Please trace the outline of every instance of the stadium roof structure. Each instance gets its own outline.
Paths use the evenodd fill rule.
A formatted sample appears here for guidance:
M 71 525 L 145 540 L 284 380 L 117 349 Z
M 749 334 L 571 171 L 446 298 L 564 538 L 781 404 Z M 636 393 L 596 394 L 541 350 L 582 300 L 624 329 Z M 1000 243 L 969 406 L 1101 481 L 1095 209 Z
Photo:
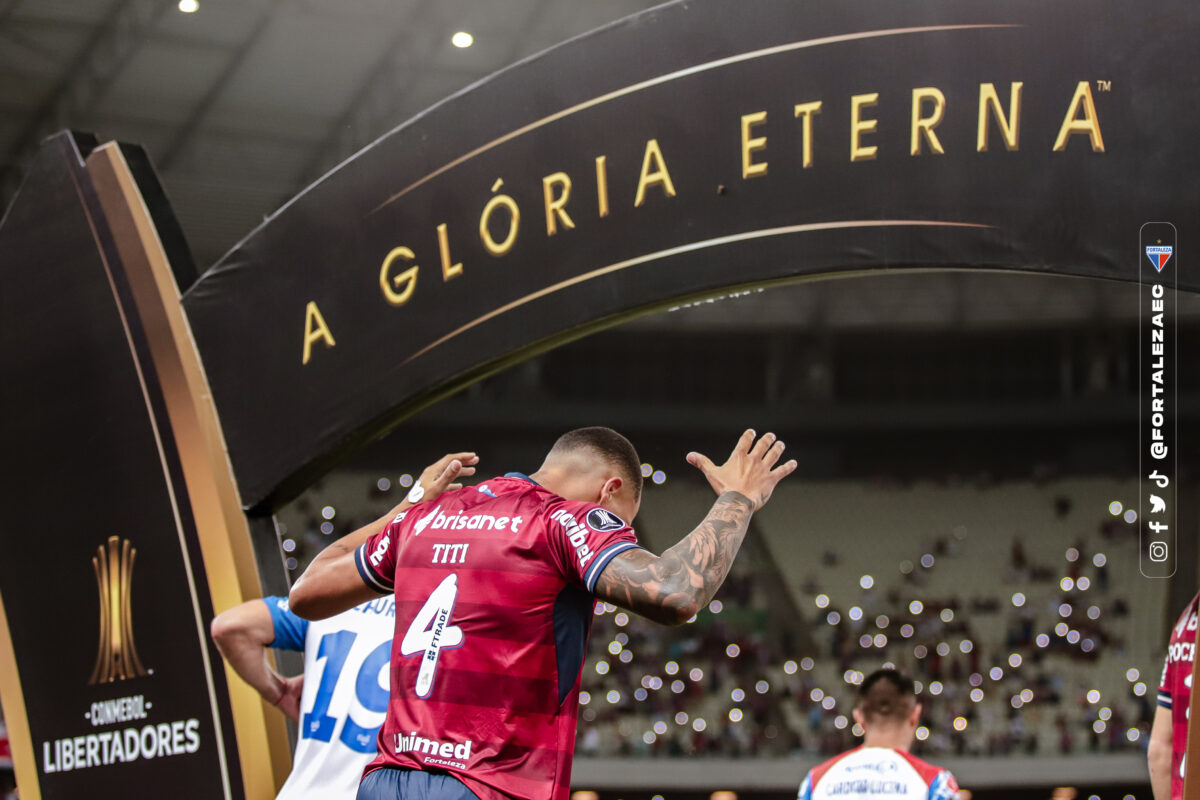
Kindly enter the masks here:
M 201 268 L 207 266 L 272 212 L 314 180 L 365 145 L 441 99 L 510 64 L 570 38 L 656 4 L 650 0 L 502 0 L 482 4 L 465 0 L 199 0 L 194 13 L 181 12 L 179 0 L 3 0 L 0 4 L 0 173 L 0 203 L 7 208 L 33 151 L 44 137 L 63 128 L 93 132 L 100 141 L 115 139 L 143 145 L 156 165 Z M 470 47 L 455 47 L 451 37 L 461 31 L 473 36 Z

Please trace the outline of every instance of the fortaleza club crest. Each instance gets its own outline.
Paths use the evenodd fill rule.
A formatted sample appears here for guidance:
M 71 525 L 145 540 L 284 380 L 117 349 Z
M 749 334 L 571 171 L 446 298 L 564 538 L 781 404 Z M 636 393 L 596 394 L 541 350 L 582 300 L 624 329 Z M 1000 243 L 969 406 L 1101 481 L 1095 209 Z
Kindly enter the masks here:
M 1157 271 L 1161 272 L 1173 254 L 1173 246 L 1169 245 L 1149 245 L 1145 247 L 1147 256 Z
M 99 600 L 99 642 L 95 666 L 88 683 L 92 685 L 114 682 L 148 674 L 139 658 L 133 636 L 131 596 L 131 581 L 136 551 L 129 540 L 111 535 L 105 545 L 98 547 L 92 562 L 98 586 Z

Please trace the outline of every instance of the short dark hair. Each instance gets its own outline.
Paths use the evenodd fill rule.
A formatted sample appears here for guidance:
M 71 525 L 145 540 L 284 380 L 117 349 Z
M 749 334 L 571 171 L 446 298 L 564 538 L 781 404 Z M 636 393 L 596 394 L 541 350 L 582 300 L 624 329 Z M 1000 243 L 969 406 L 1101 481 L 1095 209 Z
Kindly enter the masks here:
M 559 437 L 551 449 L 551 455 L 586 449 L 592 451 L 619 470 L 632 487 L 635 498 L 640 498 L 643 484 L 640 459 L 632 443 L 625 437 L 611 428 L 599 426 L 591 426 L 571 430 Z
M 876 721 L 902 721 L 908 717 L 916 703 L 915 683 L 912 679 L 894 669 L 880 669 L 867 676 L 859 688 L 858 697 L 858 706 L 867 722 Z

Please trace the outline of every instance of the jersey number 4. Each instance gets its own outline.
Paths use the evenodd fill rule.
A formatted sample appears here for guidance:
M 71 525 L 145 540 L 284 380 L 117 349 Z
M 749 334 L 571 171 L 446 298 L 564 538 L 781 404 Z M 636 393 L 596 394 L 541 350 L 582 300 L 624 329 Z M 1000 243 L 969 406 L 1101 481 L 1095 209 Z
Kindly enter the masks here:
M 418 698 L 427 699 L 432 692 L 441 650 L 460 647 L 463 642 L 462 629 L 451 624 L 458 591 L 456 574 L 450 574 L 433 590 L 407 630 L 401 644 L 401 654 L 407 658 L 421 653 L 421 660 L 415 685 L 415 692 Z

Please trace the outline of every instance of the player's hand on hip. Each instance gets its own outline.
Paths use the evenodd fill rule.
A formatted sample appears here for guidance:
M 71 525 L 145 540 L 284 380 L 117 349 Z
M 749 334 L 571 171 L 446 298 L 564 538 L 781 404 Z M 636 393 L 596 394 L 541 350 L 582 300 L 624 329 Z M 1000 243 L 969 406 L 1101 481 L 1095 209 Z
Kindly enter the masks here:
M 282 679 L 282 692 L 279 698 L 274 703 L 285 715 L 295 722 L 299 722 L 299 713 L 300 703 L 303 686 L 303 674 Z
M 479 459 L 474 452 L 460 452 L 447 454 L 424 470 L 417 481 L 424 491 L 421 500 L 431 500 L 444 492 L 463 488 L 458 479 L 474 475 Z
M 750 499 L 756 511 L 766 504 L 778 482 L 796 469 L 797 463 L 794 459 L 776 466 L 785 449 L 785 444 L 772 433 L 767 433 L 757 439 L 754 430 L 748 430 L 743 433 L 726 462 L 718 466 L 707 457 L 694 451 L 687 455 L 687 461 L 700 470 L 718 495 L 728 491 L 735 491 Z

